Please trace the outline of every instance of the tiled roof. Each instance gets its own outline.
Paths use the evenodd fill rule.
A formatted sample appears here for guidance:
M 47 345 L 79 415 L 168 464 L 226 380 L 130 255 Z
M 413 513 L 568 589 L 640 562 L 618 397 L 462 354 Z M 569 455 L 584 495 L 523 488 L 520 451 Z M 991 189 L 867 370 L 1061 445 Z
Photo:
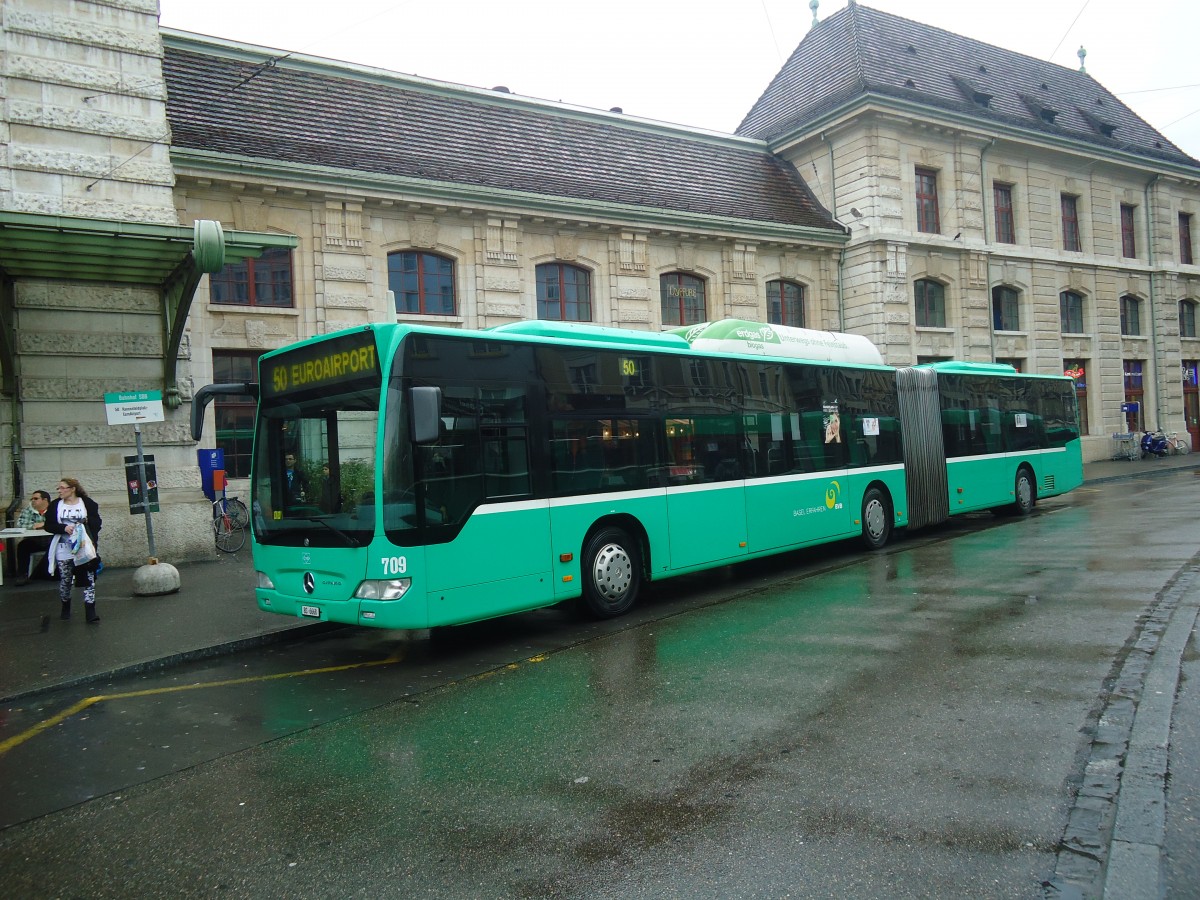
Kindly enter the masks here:
M 987 121 L 1193 167 L 1200 165 L 1139 117 L 1089 75 L 851 2 L 848 6 L 812 28 L 738 127 L 736 134 L 770 140 L 804 128 L 805 124 L 859 95 L 870 93 L 935 107 Z
M 775 157 L 759 142 L 665 126 L 625 123 L 617 115 L 554 109 L 554 105 L 498 95 L 495 101 L 474 89 L 456 89 L 398 75 L 367 74 L 335 63 L 292 65 L 287 57 L 257 69 L 254 63 L 273 59 L 266 50 L 253 61 L 187 40 L 186 48 L 167 42 L 163 65 L 168 91 L 167 109 L 173 146 L 257 158 L 270 162 L 331 167 L 362 174 L 408 177 L 453 185 L 524 192 L 561 199 L 624 204 L 672 213 L 711 216 L 841 231 L 811 193 L 793 166 Z

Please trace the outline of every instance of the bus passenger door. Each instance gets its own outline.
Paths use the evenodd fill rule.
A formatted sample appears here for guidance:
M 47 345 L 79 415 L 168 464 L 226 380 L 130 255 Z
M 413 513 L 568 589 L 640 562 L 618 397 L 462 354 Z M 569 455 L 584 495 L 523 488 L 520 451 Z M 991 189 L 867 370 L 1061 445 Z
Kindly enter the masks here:
M 442 439 L 435 445 L 421 446 L 420 481 L 428 542 L 425 550 L 430 621 L 432 625 L 477 620 L 544 605 L 552 601 L 548 502 L 534 499 L 528 425 L 529 401 L 525 388 L 497 388 L 479 391 L 452 387 L 445 390 Z
M 697 416 L 668 419 L 666 424 L 668 451 L 667 504 L 672 569 L 688 568 L 726 561 L 735 561 L 747 554 L 747 530 L 745 496 L 745 459 L 735 415 Z

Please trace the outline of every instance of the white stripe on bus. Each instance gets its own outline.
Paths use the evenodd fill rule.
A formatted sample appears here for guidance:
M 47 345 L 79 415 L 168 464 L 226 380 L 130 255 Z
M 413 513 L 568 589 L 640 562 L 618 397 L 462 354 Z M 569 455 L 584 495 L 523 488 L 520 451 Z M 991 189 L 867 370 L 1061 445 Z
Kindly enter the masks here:
M 473 515 L 495 514 L 509 512 L 578 506 L 595 503 L 610 504 L 617 501 L 627 501 L 665 497 L 669 495 L 736 489 L 742 490 L 760 485 L 773 485 L 873 475 L 889 472 L 903 472 L 903 464 L 895 464 L 849 469 L 837 469 L 808 473 L 798 473 L 760 478 L 682 485 L 658 488 L 618 491 L 610 491 L 539 500 L 508 501 L 484 504 L 476 508 Z

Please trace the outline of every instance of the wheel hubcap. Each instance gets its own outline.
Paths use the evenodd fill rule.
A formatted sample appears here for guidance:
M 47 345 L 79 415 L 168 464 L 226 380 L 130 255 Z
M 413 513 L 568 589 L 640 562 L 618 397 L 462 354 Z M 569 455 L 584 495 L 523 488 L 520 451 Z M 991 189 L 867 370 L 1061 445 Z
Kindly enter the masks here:
M 882 503 L 875 500 L 868 503 L 864 511 L 864 520 L 867 531 L 873 540 L 878 540 L 884 532 L 885 526 L 885 511 Z
M 613 544 L 604 545 L 596 557 L 593 572 L 593 580 L 598 593 L 610 602 L 618 602 L 627 594 L 632 582 L 632 565 L 630 557 L 621 546 Z
M 1018 499 L 1022 507 L 1029 507 L 1032 495 L 1032 489 L 1028 478 L 1022 477 L 1018 483 Z

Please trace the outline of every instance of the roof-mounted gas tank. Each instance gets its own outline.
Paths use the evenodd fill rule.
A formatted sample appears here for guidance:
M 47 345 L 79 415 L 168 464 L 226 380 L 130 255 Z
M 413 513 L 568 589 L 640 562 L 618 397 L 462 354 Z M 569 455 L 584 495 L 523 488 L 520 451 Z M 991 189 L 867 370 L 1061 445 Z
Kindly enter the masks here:
M 872 365 L 883 365 L 883 358 L 876 346 L 867 338 L 857 335 L 751 322 L 733 319 L 725 319 L 671 331 L 685 339 L 694 349 L 731 354 L 772 356 L 815 361 L 828 361 Z

